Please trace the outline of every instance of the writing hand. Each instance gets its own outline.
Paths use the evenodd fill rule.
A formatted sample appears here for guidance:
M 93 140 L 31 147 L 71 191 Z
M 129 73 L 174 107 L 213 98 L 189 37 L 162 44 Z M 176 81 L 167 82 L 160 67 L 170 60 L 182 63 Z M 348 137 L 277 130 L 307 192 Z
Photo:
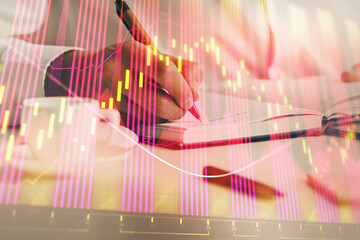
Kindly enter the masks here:
M 137 119 L 142 122 L 154 119 L 158 122 L 178 119 L 182 117 L 188 109 L 192 107 L 193 101 L 198 99 L 198 88 L 203 79 L 203 70 L 197 63 L 181 60 L 181 74 L 178 69 L 178 59 L 168 55 L 168 65 L 165 56 L 160 61 L 160 54 L 155 54 L 153 50 L 149 50 L 145 45 L 135 41 L 126 41 L 126 42 L 108 47 L 98 53 L 93 54 L 80 51 L 74 51 L 68 52 L 58 58 L 62 60 L 61 84 L 69 88 L 79 96 L 87 96 L 84 94 L 95 89 L 103 92 L 108 88 L 111 92 L 117 109 L 122 113 L 122 117 L 128 117 Z M 96 63 L 95 58 L 104 55 L 105 61 L 102 68 L 97 66 L 92 69 L 86 69 L 84 66 L 79 68 L 83 70 L 76 70 L 79 63 Z M 45 91 L 47 96 L 54 95 L 68 95 L 68 92 L 63 89 L 54 94 L 48 74 L 45 83 Z M 121 102 L 117 101 L 119 80 L 122 82 L 121 97 Z M 77 90 L 74 83 L 70 87 L 70 81 L 72 74 L 74 79 L 78 79 L 79 82 Z M 126 72 L 130 70 L 129 86 L 125 90 L 126 80 Z M 143 77 L 143 83 L 141 88 L 139 84 L 140 76 L 140 72 Z M 148 66 L 148 56 L 150 61 L 150 66 Z M 48 72 L 53 71 L 50 67 Z
M 203 77 L 203 72 L 197 63 L 181 60 L 181 74 L 178 69 L 179 62 L 177 58 L 169 56 L 168 65 L 164 55 L 161 61 L 159 53 L 155 55 L 153 50 L 149 50 L 144 44 L 134 41 L 125 41 L 121 47 L 121 51 L 117 54 L 113 55 L 108 61 L 104 69 L 104 79 L 112 82 L 112 95 L 115 100 L 118 93 L 118 83 L 120 80 L 125 87 L 126 71 L 131 69 L 129 89 L 122 88 L 123 99 L 117 103 L 117 107 L 122 114 L 123 118 L 129 117 L 134 118 L 143 122 L 147 122 L 149 118 L 149 114 L 156 117 L 156 122 L 161 122 L 165 120 L 173 120 L 181 118 L 189 108 L 193 106 L 193 101 L 198 99 L 198 87 L 202 81 Z M 143 76 L 143 87 L 139 86 L 141 73 Z M 119 49 L 115 46 L 111 46 L 106 52 L 111 53 L 112 49 Z M 148 66 L 148 56 L 150 53 L 150 66 Z

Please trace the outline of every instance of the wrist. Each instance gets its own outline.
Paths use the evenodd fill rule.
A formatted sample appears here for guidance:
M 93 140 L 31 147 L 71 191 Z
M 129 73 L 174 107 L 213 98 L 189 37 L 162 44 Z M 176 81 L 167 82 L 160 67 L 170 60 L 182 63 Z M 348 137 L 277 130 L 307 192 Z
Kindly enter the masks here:
M 66 69 L 71 65 L 68 64 L 70 57 L 74 55 L 74 50 L 70 50 L 62 54 L 52 61 L 48 67 L 46 72 L 44 88 L 45 94 L 45 96 L 60 96 L 67 95 L 68 91 L 68 85 L 65 85 L 67 84 L 62 81 L 67 78 L 67 74 L 65 70 Z
M 52 62 L 48 68 L 45 79 L 45 96 L 67 96 L 71 91 L 70 95 L 77 95 L 83 97 L 94 97 L 96 98 L 108 88 L 106 82 L 107 81 L 100 81 L 102 68 L 95 66 L 98 62 L 102 65 L 102 61 L 96 61 L 100 54 L 92 54 L 84 51 L 76 50 L 71 50 L 61 55 Z M 100 88 L 100 94 L 97 93 Z

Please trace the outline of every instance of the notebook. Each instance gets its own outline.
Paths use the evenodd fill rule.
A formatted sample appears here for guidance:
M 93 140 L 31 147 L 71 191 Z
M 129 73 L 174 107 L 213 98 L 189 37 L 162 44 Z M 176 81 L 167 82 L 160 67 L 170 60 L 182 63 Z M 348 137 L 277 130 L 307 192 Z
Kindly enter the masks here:
M 290 105 L 283 105 L 246 99 L 214 93 L 208 93 L 204 102 L 207 104 L 204 108 L 198 107 L 202 116 L 202 122 L 194 118 L 190 113 L 186 113 L 182 119 L 165 123 L 158 124 L 154 126 L 140 126 L 139 136 L 140 142 L 155 144 L 165 147 L 172 148 L 191 148 L 252 142 L 257 141 L 271 140 L 310 135 L 320 135 L 325 133 L 334 134 L 342 133 L 337 128 L 340 126 L 349 126 L 344 133 L 351 131 L 355 122 L 359 121 L 360 105 L 360 96 L 353 97 L 339 102 L 323 113 L 312 110 L 300 108 L 295 108 Z

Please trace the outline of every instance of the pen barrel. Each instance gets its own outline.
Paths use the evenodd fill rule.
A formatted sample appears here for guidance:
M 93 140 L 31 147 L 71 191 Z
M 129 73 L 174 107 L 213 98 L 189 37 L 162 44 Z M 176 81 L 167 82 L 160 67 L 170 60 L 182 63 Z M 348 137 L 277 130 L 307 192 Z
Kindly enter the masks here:
M 153 42 L 138 20 L 125 1 L 116 0 L 115 4 L 116 2 L 117 12 L 117 13 L 130 33 L 131 33 L 134 40 L 144 44 L 145 45 L 150 45 L 153 50 L 155 46 Z
M 140 23 L 136 18 L 134 14 L 129 10 L 125 12 L 124 13 L 124 21 L 125 25 L 128 29 L 135 41 L 137 41 L 146 45 L 150 45 L 154 50 L 154 44 L 149 36 Z

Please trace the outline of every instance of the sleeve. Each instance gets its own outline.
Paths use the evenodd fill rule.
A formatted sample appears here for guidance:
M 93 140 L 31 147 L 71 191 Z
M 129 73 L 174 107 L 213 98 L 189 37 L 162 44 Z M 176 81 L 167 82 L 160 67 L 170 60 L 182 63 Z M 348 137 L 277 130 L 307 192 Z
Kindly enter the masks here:
M 0 88 L 0 124 L 4 130 L 3 125 L 10 126 L 19 125 L 21 122 L 21 105 L 24 99 L 45 96 L 44 89 L 44 81 L 47 69 L 52 61 L 65 52 L 75 48 L 54 46 L 40 45 L 32 44 L 22 40 L 12 38 L 0 39 L 0 62 L 2 66 Z

